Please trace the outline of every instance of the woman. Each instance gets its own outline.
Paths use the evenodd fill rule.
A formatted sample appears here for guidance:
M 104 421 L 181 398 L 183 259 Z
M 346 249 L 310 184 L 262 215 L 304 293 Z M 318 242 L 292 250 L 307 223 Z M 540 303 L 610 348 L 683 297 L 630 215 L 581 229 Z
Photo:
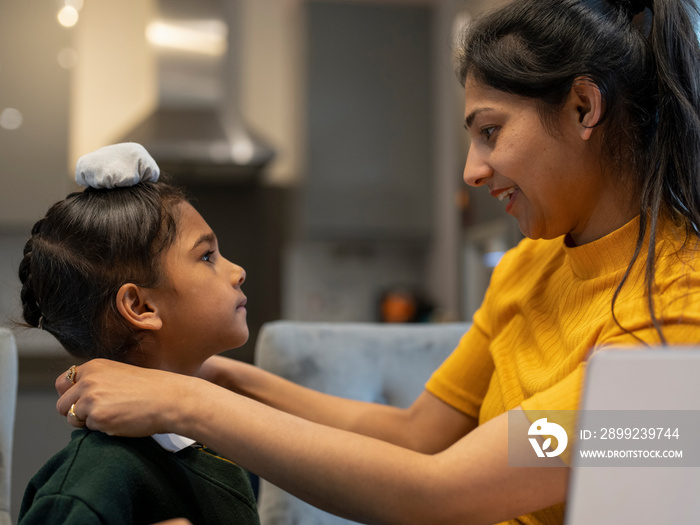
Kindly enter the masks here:
M 562 523 L 569 468 L 513 468 L 508 466 L 508 411 L 526 428 L 533 419 L 528 411 L 577 409 L 587 355 L 593 349 L 608 345 L 700 341 L 700 272 L 695 268 L 700 220 L 700 97 L 697 84 L 700 56 L 692 19 L 696 14 L 692 1 L 518 0 L 477 21 L 466 33 L 462 49 L 460 75 L 465 88 L 465 124 L 472 141 L 463 177 L 468 184 L 487 187 L 492 196 L 504 201 L 527 238 L 500 262 L 473 326 L 412 406 L 405 410 L 341 400 L 308 391 L 244 364 L 210 359 L 199 373 L 213 383 L 93 361 L 79 368 L 75 387 L 58 378 L 58 410 L 65 415 L 71 405 L 90 428 L 129 436 L 170 430 L 208 443 L 228 457 L 313 504 L 355 520 L 370 523 Z

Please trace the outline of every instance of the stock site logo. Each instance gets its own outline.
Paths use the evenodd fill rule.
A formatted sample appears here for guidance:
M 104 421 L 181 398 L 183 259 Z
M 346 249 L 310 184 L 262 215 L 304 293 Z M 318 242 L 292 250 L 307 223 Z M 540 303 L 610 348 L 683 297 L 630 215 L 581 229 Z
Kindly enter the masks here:
M 533 437 L 528 438 L 534 450 L 538 457 L 555 457 L 564 452 L 568 443 L 568 437 L 566 432 L 563 427 L 555 423 L 548 422 L 546 418 L 542 418 L 535 421 L 530 427 L 528 433 L 529 436 L 550 436 L 540 445 L 537 439 Z M 555 450 L 547 451 L 550 448 L 553 436 L 557 441 L 557 446 Z

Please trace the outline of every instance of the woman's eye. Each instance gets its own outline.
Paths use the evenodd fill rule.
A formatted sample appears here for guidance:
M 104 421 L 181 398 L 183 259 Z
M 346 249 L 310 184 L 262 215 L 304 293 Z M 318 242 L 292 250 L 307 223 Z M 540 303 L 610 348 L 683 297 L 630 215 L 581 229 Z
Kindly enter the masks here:
M 481 133 L 485 138 L 488 142 L 492 137 L 495 132 L 496 132 L 497 128 L 496 126 L 491 126 L 481 129 Z

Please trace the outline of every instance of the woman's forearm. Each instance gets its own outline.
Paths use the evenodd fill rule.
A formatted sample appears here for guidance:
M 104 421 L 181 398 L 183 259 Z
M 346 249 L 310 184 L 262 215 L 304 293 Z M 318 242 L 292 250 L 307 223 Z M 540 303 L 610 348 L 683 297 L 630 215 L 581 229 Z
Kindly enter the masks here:
M 419 450 L 426 447 L 416 441 L 416 433 L 410 431 L 411 417 L 408 411 L 396 407 L 347 399 L 322 393 L 296 384 L 281 377 L 249 364 L 227 359 L 218 363 L 218 373 L 212 378 L 216 384 L 274 408 L 317 423 L 373 437 L 408 448 Z

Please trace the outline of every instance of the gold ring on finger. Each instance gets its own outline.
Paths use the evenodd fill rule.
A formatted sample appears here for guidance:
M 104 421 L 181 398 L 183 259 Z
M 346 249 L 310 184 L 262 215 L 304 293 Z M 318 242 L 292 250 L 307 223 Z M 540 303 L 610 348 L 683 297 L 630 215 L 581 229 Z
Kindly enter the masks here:
M 78 422 L 84 422 L 85 420 L 78 417 L 74 411 L 75 404 L 72 404 L 68 414 Z
M 72 365 L 66 374 L 66 378 L 71 384 L 75 384 L 76 382 L 76 376 L 77 374 L 76 365 Z

